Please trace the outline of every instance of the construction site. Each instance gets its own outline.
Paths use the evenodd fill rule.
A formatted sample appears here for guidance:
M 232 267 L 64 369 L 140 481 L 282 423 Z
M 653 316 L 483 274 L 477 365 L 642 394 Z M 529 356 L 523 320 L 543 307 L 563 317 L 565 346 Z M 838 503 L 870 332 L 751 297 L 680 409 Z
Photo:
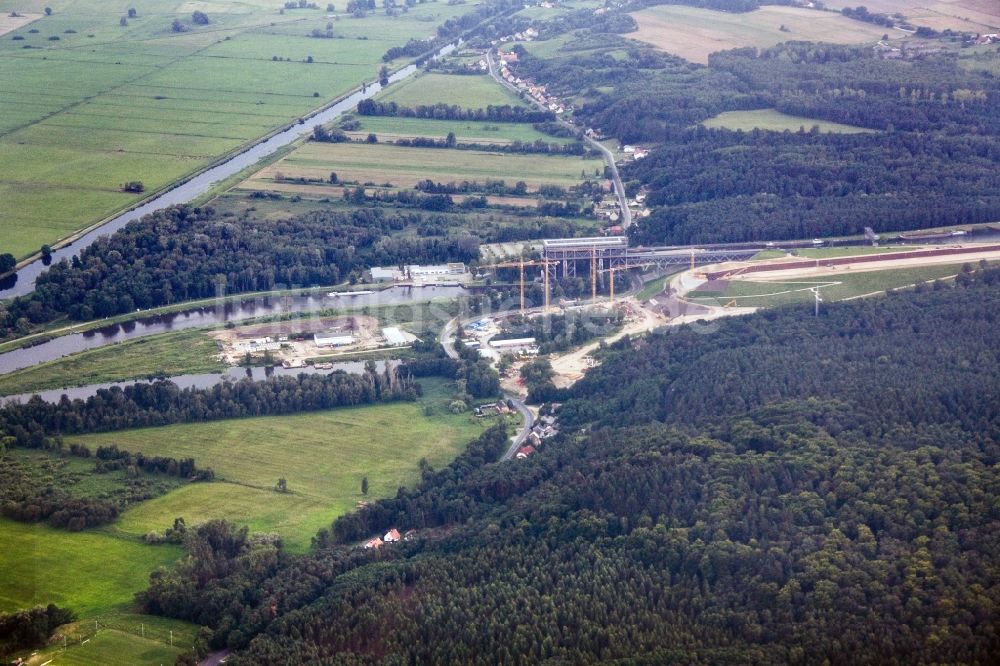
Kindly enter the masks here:
M 353 315 L 245 326 L 217 331 L 211 334 L 219 346 L 221 361 L 234 365 L 250 361 L 277 364 L 290 368 L 303 367 L 310 361 L 320 367 L 325 359 L 333 361 L 342 356 L 406 347 L 416 340 L 416 336 L 397 327 L 381 327 L 377 318 L 363 315 Z
M 523 298 L 526 272 L 536 270 L 547 294 L 542 312 L 551 311 L 550 286 L 555 279 L 589 274 L 592 286 L 592 305 L 598 305 L 597 281 L 609 280 L 609 299 L 601 306 L 625 309 L 624 325 L 618 332 L 568 352 L 548 356 L 554 372 L 553 383 L 560 388 L 571 386 L 599 361 L 592 355 L 603 343 L 610 344 L 627 335 L 637 335 L 662 326 L 686 324 L 751 313 L 762 307 L 799 303 L 814 303 L 817 315 L 823 303 L 873 296 L 892 290 L 957 276 L 963 264 L 1000 261 L 1000 244 L 962 243 L 918 247 L 850 248 L 817 251 L 818 243 L 802 243 L 806 256 L 794 256 L 789 250 L 777 251 L 773 244 L 738 247 L 686 248 L 629 248 L 624 237 L 543 240 L 539 259 L 521 259 L 491 264 L 490 268 L 519 268 L 522 312 L 527 312 Z M 660 292 L 640 302 L 619 277 L 621 291 L 616 299 L 614 292 L 615 273 L 651 268 L 656 273 L 672 273 Z M 475 323 L 466 342 L 480 349 L 482 355 L 499 360 L 505 351 L 490 342 L 503 329 L 499 320 L 485 319 Z M 503 378 L 504 389 L 522 395 L 526 389 L 519 382 L 517 369 L 537 352 L 530 347 L 534 340 L 509 340 L 516 360 Z M 759 259 L 764 249 L 784 256 Z

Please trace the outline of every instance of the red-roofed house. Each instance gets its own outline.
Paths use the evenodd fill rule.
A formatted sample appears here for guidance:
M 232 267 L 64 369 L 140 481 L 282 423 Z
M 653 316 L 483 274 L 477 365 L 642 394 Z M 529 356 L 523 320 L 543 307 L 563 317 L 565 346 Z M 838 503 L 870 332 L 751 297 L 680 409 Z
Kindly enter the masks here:
M 363 547 L 366 549 L 379 549 L 382 545 L 382 541 L 378 537 L 374 537 L 365 543 Z
M 530 456 L 535 452 L 535 448 L 531 445 L 527 445 L 519 449 L 515 457 L 518 459 L 524 459 Z
M 399 532 L 396 528 L 392 528 L 383 538 L 384 542 L 388 543 L 400 541 L 401 536 Z

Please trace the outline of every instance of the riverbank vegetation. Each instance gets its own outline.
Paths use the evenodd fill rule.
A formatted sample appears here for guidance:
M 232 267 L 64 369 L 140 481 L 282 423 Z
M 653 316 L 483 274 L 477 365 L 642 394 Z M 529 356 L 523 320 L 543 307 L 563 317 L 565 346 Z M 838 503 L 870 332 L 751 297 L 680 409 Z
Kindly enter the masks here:
M 182 374 L 223 372 L 227 366 L 219 361 L 217 344 L 203 331 L 198 330 L 154 335 L 82 352 L 0 376 L 0 396 L 16 395 L 44 390 L 141 378 L 166 377 Z

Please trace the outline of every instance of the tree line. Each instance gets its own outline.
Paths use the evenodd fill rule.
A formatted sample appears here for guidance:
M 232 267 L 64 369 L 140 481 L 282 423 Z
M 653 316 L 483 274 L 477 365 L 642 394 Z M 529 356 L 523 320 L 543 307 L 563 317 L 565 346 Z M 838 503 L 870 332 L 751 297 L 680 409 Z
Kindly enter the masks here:
M 418 105 L 414 107 L 402 106 L 393 101 L 379 102 L 372 99 L 366 99 L 358 103 L 357 114 L 364 116 L 402 117 L 447 120 L 480 121 L 511 123 L 542 123 L 555 120 L 555 114 L 550 111 L 541 111 L 523 106 L 503 105 L 489 105 L 484 108 L 468 109 L 460 106 L 441 103 L 430 105 Z
M 414 399 L 416 390 L 411 377 L 399 374 L 391 364 L 381 374 L 371 369 L 361 374 L 350 374 L 340 371 L 324 374 L 302 374 L 295 377 L 270 377 L 260 382 L 246 378 L 236 382 L 225 381 L 208 388 L 180 388 L 172 382 L 164 380 L 99 390 L 87 399 L 70 399 L 64 395 L 59 402 L 47 402 L 36 396 L 23 403 L 9 403 L 0 410 L 0 430 L 13 438 L 13 445 L 28 448 L 39 448 L 38 442 L 49 436 L 113 431 L 122 429 L 255 416 L 287 414 L 404 399 Z
M 551 143 L 539 138 L 532 142 L 517 140 L 503 144 L 468 142 L 458 141 L 453 133 L 449 133 L 448 137 L 444 140 L 425 137 L 399 138 L 394 141 L 394 145 L 405 147 L 432 148 L 441 148 L 461 150 L 472 150 L 521 154 L 585 155 L 588 151 L 582 142 L 562 143 Z

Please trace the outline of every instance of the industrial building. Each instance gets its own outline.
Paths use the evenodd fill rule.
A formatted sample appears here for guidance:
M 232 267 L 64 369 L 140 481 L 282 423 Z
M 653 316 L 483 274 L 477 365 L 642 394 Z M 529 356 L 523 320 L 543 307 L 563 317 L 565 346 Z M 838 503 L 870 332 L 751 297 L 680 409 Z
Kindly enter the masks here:
M 317 347 L 340 347 L 350 345 L 354 343 L 354 337 L 351 335 L 326 335 L 318 333 L 314 335 L 314 342 Z
M 409 343 L 406 336 L 398 327 L 387 327 L 382 329 L 382 335 L 385 341 L 386 345 L 394 347 L 403 346 Z
M 402 271 L 394 267 L 374 267 L 370 269 L 370 273 L 373 280 L 377 282 L 392 281 L 400 281 L 403 279 L 403 275 Z
M 466 273 L 466 267 L 464 263 L 458 262 L 444 264 L 424 266 L 418 265 L 407 265 L 406 269 L 411 278 L 426 277 L 453 276 L 459 276 Z
M 416 281 L 426 280 L 430 278 L 458 278 L 467 274 L 466 264 L 459 262 L 431 265 L 406 265 L 402 270 L 397 267 L 375 267 L 369 270 L 373 280 L 378 282 L 411 280 Z
M 521 338 L 502 340 L 491 340 L 488 345 L 499 353 L 515 353 L 531 355 L 536 355 L 539 351 L 534 337 Z

